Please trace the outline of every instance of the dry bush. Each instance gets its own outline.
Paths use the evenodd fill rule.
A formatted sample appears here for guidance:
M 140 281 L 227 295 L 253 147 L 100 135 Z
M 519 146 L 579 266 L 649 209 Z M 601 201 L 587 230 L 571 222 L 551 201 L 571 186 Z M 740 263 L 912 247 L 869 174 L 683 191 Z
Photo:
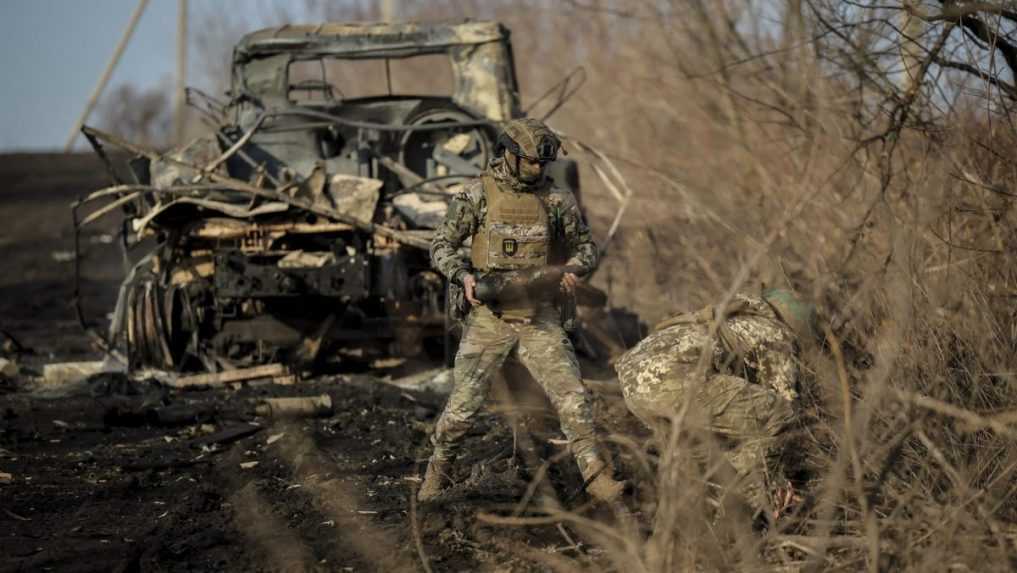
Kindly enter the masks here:
M 710 483 L 726 479 L 716 466 L 688 459 L 692 437 L 680 422 L 655 455 L 620 436 L 634 476 L 663 510 L 648 540 L 622 519 L 616 527 L 574 515 L 559 515 L 599 541 L 619 570 L 730 569 L 810 566 L 816 569 L 1009 570 L 1017 561 L 1017 508 L 1013 502 L 1016 426 L 1015 348 L 1013 243 L 1017 129 L 1013 119 L 1016 14 L 1003 3 L 909 1 L 899 4 L 823 0 L 680 2 L 630 0 L 508 1 L 447 0 L 402 9 L 401 19 L 498 18 L 512 28 L 525 105 L 578 64 L 586 67 L 589 84 L 550 121 L 571 137 L 601 148 L 622 167 L 637 195 L 611 253 L 596 278 L 618 304 L 635 308 L 649 320 L 766 285 L 793 287 L 818 301 L 830 330 L 833 351 L 807 353 L 802 423 L 792 438 L 801 457 L 798 478 L 807 498 L 797 514 L 761 536 L 735 508 L 719 519 L 706 500 L 716 495 Z M 584 166 L 585 198 L 594 228 L 601 234 L 617 208 L 606 188 Z M 321 15 L 333 20 L 375 15 L 368 5 L 323 5 Z
M 730 569 L 781 563 L 843 569 L 1011 569 L 1015 552 L 1012 427 L 1014 344 L 1011 207 L 1017 176 L 1011 157 L 1015 137 L 1008 57 L 1015 23 L 1011 14 L 989 10 L 949 13 L 962 4 L 913 3 L 910 10 L 834 2 L 749 3 L 745 2 L 621 3 L 588 4 L 546 17 L 573 23 L 560 29 L 593 36 L 569 51 L 546 34 L 545 53 L 561 50 L 587 65 L 592 79 L 582 98 L 553 119 L 554 124 L 623 160 L 639 194 L 617 248 L 597 279 L 609 283 L 615 300 L 637 308 L 647 317 L 722 299 L 726 292 L 787 284 L 818 300 L 842 353 L 812 352 L 806 358 L 808 397 L 802 426 L 792 439 L 804 454 L 799 475 L 808 497 L 799 514 L 762 538 L 739 517 L 711 522 L 709 481 L 721 480 L 687 457 L 692 437 L 685 428 L 649 467 L 657 467 L 655 495 L 666 514 L 647 544 L 599 536 L 626 567 Z M 592 204 L 605 191 L 586 189 L 594 222 L 602 228 L 609 215 Z M 516 40 L 522 47 L 540 45 L 526 26 L 514 26 Z
M 641 186 L 639 220 L 626 222 L 626 255 L 618 258 L 631 282 L 614 288 L 658 304 L 672 293 L 675 306 L 688 308 L 763 284 L 792 286 L 819 301 L 837 342 L 846 341 L 842 362 L 836 352 L 810 353 L 805 422 L 793 440 L 807 452 L 800 475 L 811 497 L 798 516 L 761 538 L 733 519 L 710 524 L 703 465 L 686 460 L 692 437 L 684 427 L 661 457 L 656 493 L 671 522 L 661 522 L 641 558 L 649 569 L 745 567 L 778 561 L 826 568 L 1011 569 L 1014 555 L 1013 451 L 1010 409 L 1015 399 L 1010 218 L 1017 171 L 1010 160 L 1015 136 L 1009 61 L 1015 16 L 986 8 L 949 14 L 961 3 L 913 5 L 911 11 L 832 2 L 790 2 L 786 4 L 687 2 L 655 7 L 660 36 L 642 42 L 614 77 L 636 96 L 630 108 L 654 106 L 652 135 L 641 152 L 635 139 L 626 151 L 665 184 Z M 620 119 L 614 128 L 632 135 L 645 116 Z M 633 252 L 641 232 L 650 251 Z M 778 17 L 758 31 L 748 24 Z M 661 312 L 643 303 L 646 314 Z

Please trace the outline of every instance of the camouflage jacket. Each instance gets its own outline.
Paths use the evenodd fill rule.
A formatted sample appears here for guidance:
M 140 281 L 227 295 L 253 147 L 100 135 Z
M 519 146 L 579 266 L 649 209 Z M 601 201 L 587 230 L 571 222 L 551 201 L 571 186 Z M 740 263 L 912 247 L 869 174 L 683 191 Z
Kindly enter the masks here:
M 466 240 L 474 235 L 481 226 L 487 211 L 486 200 L 480 178 L 471 181 L 450 203 L 444 221 L 437 229 L 431 243 L 430 256 L 433 267 L 455 284 L 461 284 L 462 277 L 472 269 L 468 257 L 459 252 Z M 542 199 L 547 210 L 553 241 L 553 249 L 557 248 L 565 255 L 562 264 L 580 269 L 579 275 L 587 275 L 597 267 L 599 254 L 589 229 L 584 220 L 575 197 L 571 191 L 549 180 L 534 192 Z M 508 185 L 504 174 L 495 163 L 490 170 L 499 184 Z
M 771 307 L 759 297 L 737 295 L 733 305 L 739 305 L 743 309 L 726 318 L 713 342 L 712 354 L 709 358 L 708 372 L 716 372 L 741 376 L 752 382 L 769 386 L 786 399 L 793 402 L 798 397 L 798 353 L 793 332 L 778 319 Z M 620 358 L 616 366 L 625 394 L 639 395 L 643 400 L 652 400 L 652 394 L 681 391 L 698 363 L 702 352 L 709 341 L 710 320 L 695 313 L 687 315 L 691 319 L 675 323 L 653 333 Z

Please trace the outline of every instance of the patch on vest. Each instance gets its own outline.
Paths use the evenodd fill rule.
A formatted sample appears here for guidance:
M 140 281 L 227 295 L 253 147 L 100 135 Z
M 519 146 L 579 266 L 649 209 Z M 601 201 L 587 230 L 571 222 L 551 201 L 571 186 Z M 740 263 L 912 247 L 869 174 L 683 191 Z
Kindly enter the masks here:
M 518 243 L 515 239 L 507 238 L 502 241 L 502 251 L 505 255 L 510 256 L 514 256 L 518 250 Z

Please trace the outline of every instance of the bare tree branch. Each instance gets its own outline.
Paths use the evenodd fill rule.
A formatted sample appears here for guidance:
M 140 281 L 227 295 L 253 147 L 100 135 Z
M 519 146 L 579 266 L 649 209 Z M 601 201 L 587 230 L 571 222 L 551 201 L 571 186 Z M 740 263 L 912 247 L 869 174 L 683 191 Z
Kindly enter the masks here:
M 961 4 L 955 3 L 945 4 L 939 14 L 928 14 L 915 5 L 906 3 L 903 8 L 916 16 L 929 22 L 944 21 L 954 21 L 981 13 L 998 15 L 1010 20 L 1017 22 L 1017 11 L 1011 10 L 1005 6 L 992 2 L 968 2 Z
M 1011 99 L 1017 101 L 1017 86 L 1004 81 L 992 74 L 988 74 L 972 65 L 967 63 L 955 61 L 937 57 L 934 62 L 941 67 L 959 70 L 976 77 L 998 88 Z

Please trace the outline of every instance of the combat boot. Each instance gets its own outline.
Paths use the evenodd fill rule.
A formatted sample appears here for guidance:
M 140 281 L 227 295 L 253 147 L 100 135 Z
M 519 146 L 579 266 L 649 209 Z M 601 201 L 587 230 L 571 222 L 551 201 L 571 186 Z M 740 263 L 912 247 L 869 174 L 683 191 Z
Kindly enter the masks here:
M 623 493 L 625 486 L 624 482 L 615 480 L 609 473 L 605 472 L 599 475 L 587 486 L 586 491 L 594 498 L 602 502 L 609 503 L 613 502 Z
M 580 464 L 581 472 L 586 480 L 593 479 L 586 486 L 587 493 L 597 500 L 609 503 L 615 501 L 623 492 L 625 484 L 613 478 L 614 469 L 612 464 L 605 462 L 598 456 L 584 464 Z
M 429 461 L 423 481 L 417 495 L 418 502 L 427 502 L 432 500 L 438 496 L 444 489 L 450 485 L 452 481 L 450 477 L 451 461 L 432 457 Z

